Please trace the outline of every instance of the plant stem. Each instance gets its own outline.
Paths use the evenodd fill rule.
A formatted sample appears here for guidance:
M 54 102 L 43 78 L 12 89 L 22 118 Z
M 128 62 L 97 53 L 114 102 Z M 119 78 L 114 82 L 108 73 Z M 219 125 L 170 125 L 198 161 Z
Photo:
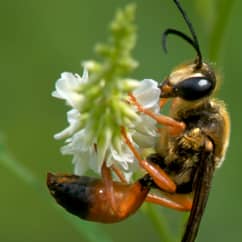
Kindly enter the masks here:
M 224 31 L 225 31 L 232 8 L 235 1 L 234 0 L 230 0 L 230 1 L 225 0 L 225 1 L 217 3 L 219 4 L 219 11 L 216 19 L 214 25 L 211 35 L 209 53 L 209 59 L 213 62 L 217 61 L 218 60 L 222 44 Z
M 156 208 L 151 204 L 144 204 L 142 208 L 145 214 L 149 217 L 155 228 L 158 233 L 159 237 L 160 237 L 160 241 L 165 242 L 174 242 L 176 241 L 172 235 L 168 225 L 166 222 L 167 220 L 164 215 L 160 212 L 156 211 Z
M 1 164 L 11 171 L 16 175 L 24 182 L 30 186 L 39 195 L 40 195 L 43 200 L 48 201 L 52 201 L 48 197 L 46 187 L 35 177 L 31 171 L 20 162 L 13 158 L 11 154 L 2 148 L 2 144 L 0 144 L 0 160 Z M 64 219 L 70 223 L 76 230 L 80 235 L 86 237 L 88 241 L 93 242 L 112 242 L 111 238 L 102 230 L 95 224 L 86 222 L 79 219 L 73 218 L 68 214 L 62 210 L 53 202 L 50 206 L 51 206 L 62 215 Z

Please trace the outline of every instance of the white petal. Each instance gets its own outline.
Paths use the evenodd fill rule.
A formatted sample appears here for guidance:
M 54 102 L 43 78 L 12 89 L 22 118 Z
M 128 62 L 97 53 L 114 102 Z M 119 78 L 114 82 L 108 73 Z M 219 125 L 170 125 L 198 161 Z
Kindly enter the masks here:
M 135 125 L 135 130 L 138 132 L 148 135 L 153 136 L 157 136 L 157 126 L 156 128 L 157 122 L 155 120 L 148 116 L 144 114 L 141 114 L 140 117 L 141 117 L 141 121 L 137 122 Z
M 110 149 L 110 151 L 114 160 L 118 162 L 126 162 L 130 163 L 131 161 L 131 164 L 134 160 L 134 156 L 133 154 L 127 146 L 126 144 L 122 144 L 121 147 L 121 152 L 118 153 L 112 146 Z
M 70 124 L 72 124 L 78 121 L 79 121 L 80 117 L 80 114 L 78 110 L 74 109 L 73 109 L 67 112 L 67 119 Z
M 71 73 L 65 72 L 61 74 L 61 78 L 57 80 L 55 87 L 56 87 L 56 91 L 57 95 L 55 97 L 59 96 L 59 98 L 66 99 L 67 96 L 69 92 L 73 90 L 77 85 L 76 77 Z M 52 95 L 56 93 L 54 91 L 54 93 Z
M 160 95 L 160 88 L 159 90 L 158 85 L 154 80 L 148 79 L 144 79 L 144 80 L 140 82 L 140 86 L 133 91 L 133 94 L 139 103 L 145 108 L 151 108 L 155 106 L 156 106 L 159 101 Z
M 97 155 L 95 151 L 92 151 L 91 154 L 93 155 L 90 155 L 89 160 L 89 165 L 90 169 L 97 173 L 97 174 L 101 174 L 101 169 L 103 162 L 103 161 L 98 160 L 98 159 Z
M 122 164 L 123 163 L 118 164 L 118 166 L 122 171 L 125 177 L 125 179 L 129 182 L 131 182 L 131 179 L 134 172 L 140 169 L 140 167 L 138 163 L 136 162 L 132 162 L 134 163 L 126 163 L 126 165 Z M 123 168 L 126 167 L 125 169 Z
M 64 146 L 60 148 L 62 149 L 60 150 L 63 155 L 73 155 L 75 153 L 73 148 L 73 144 L 71 143 L 68 144 Z
M 155 147 L 158 140 L 157 137 L 143 134 L 143 133 L 136 132 L 133 136 L 134 141 L 138 144 L 140 148 L 146 148 Z
M 84 68 L 83 74 L 81 80 L 82 78 L 82 82 L 85 83 L 88 81 L 88 72 L 86 68 Z
M 80 157 L 79 153 L 78 155 L 74 155 L 72 162 L 74 166 L 74 174 L 76 175 L 80 175 L 80 176 L 82 175 L 88 170 L 89 166 L 88 161 L 85 159 L 87 154 L 85 154 L 83 153 L 81 157 Z
M 62 139 L 70 135 L 71 135 L 72 131 L 72 129 L 69 125 L 67 128 L 58 133 L 54 135 L 54 138 L 58 140 L 61 139 Z
M 89 169 L 91 169 L 96 172 L 100 174 L 100 170 L 98 170 L 97 161 L 96 163 L 97 159 L 96 152 L 95 153 L 94 147 L 89 147 L 89 149 L 85 151 L 80 151 L 74 154 L 73 161 L 75 174 L 82 175 Z
M 125 179 L 129 184 L 131 182 L 132 174 L 133 176 L 133 171 L 128 172 L 128 171 L 124 172 L 123 173 L 125 177 Z
M 77 131 L 80 125 L 80 116 L 81 118 L 79 111 L 75 109 L 73 109 L 67 112 L 67 119 L 69 123 L 69 126 L 67 128 L 60 132 L 54 135 L 55 140 L 56 139 L 60 139 L 65 138 L 69 136 L 73 135 L 73 133 Z
M 91 144 L 87 142 L 87 137 L 88 135 L 86 129 L 81 129 L 81 130 L 75 133 L 72 137 L 72 142 L 73 150 L 76 152 L 80 151 L 84 151 L 88 150 Z
M 67 72 L 63 72 L 61 75 L 60 79 L 58 79 L 55 85 L 56 90 L 52 92 L 52 96 L 62 99 L 66 100 L 67 104 L 68 104 L 73 107 L 78 109 L 80 106 L 82 102 L 84 97 L 79 93 L 78 92 L 78 88 L 82 85 L 87 82 L 88 75 L 87 70 L 84 69 L 83 75 L 81 78 L 78 74 L 74 74 Z

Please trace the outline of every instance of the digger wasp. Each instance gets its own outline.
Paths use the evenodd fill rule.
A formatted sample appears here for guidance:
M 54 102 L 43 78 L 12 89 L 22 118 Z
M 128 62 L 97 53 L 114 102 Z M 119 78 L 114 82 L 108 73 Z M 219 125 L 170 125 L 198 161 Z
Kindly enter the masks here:
M 120 127 L 123 138 L 142 168 L 146 171 L 145 175 L 132 184 L 127 182 L 120 170 L 113 166 L 107 167 L 104 161 L 102 168 L 102 179 L 83 176 L 47 173 L 47 184 L 51 194 L 61 206 L 71 213 L 83 219 L 105 223 L 113 223 L 124 219 L 135 212 L 145 201 L 182 211 L 191 211 L 183 237 L 181 242 L 190 242 L 195 241 L 198 231 L 200 222 L 206 205 L 215 168 L 219 167 L 224 159 L 229 141 L 230 129 L 230 122 L 229 115 L 223 102 L 211 97 L 216 87 L 217 77 L 211 66 L 203 61 L 198 40 L 190 21 L 178 0 L 173 0 L 184 20 L 190 32 L 191 37 L 176 29 L 167 29 L 163 34 L 162 41 L 165 51 L 167 35 L 174 35 L 182 39 L 192 46 L 196 53 L 196 57 L 194 61 L 179 66 L 171 72 L 169 76 L 159 85 L 161 91 L 160 100 L 160 107 L 164 106 L 168 100 L 172 100 L 168 116 L 154 113 L 142 107 L 132 94 L 130 94 L 130 102 L 142 113 L 156 120 L 162 126 L 159 130 L 159 141 L 155 148 L 155 152 L 143 158 L 135 148 L 127 135 L 125 127 Z M 112 171 L 119 177 L 119 181 L 112 181 Z M 154 192 L 157 189 L 159 193 Z

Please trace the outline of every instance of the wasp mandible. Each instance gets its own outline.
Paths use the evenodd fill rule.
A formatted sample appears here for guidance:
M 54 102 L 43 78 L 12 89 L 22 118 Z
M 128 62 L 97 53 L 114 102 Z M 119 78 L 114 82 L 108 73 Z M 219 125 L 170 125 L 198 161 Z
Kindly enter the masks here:
M 167 29 L 163 34 L 162 41 L 165 51 L 167 36 L 174 35 L 182 39 L 192 46 L 196 53 L 196 58 L 192 62 L 181 65 L 174 69 L 170 74 L 159 86 L 161 91 L 160 100 L 160 107 L 164 106 L 168 100 L 172 100 L 168 116 L 154 113 L 142 107 L 132 94 L 130 94 L 130 103 L 136 106 L 139 112 L 144 113 L 158 122 L 161 126 L 159 130 L 159 141 L 154 152 L 144 159 L 135 148 L 126 133 L 125 127 L 121 127 L 122 137 L 138 161 L 140 165 L 147 173 L 133 184 L 128 184 L 121 171 L 114 166 L 107 167 L 104 161 L 102 168 L 102 179 L 72 175 L 53 174 L 49 173 L 47 177 L 47 184 L 51 193 L 59 204 L 73 214 L 87 220 L 108 223 L 119 222 L 135 212 L 145 201 L 182 211 L 191 211 L 182 241 L 191 242 L 195 240 L 207 201 L 213 175 L 216 167 L 220 166 L 225 156 L 229 141 L 230 129 L 230 120 L 224 102 L 212 97 L 217 84 L 217 77 L 211 66 L 204 62 L 197 37 L 189 19 L 178 0 L 173 0 L 184 20 L 192 37 L 176 29 Z M 112 181 L 112 171 L 119 177 L 119 181 Z

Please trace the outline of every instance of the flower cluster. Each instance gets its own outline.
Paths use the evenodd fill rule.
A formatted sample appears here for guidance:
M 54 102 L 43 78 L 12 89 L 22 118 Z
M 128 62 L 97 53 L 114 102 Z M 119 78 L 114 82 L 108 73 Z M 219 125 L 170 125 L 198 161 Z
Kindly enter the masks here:
M 141 149 L 145 147 L 153 147 L 157 139 L 156 122 L 147 116 L 139 112 L 135 106 L 130 101 L 130 92 L 144 108 L 149 109 L 156 113 L 159 113 L 159 99 L 160 91 L 155 81 L 147 79 L 140 82 L 127 77 L 133 69 L 137 66 L 137 62 L 131 57 L 131 52 L 135 45 L 136 39 L 134 20 L 135 6 L 129 5 L 123 10 L 118 12 L 110 27 L 111 35 L 107 44 L 99 44 L 95 50 L 103 60 L 101 63 L 93 60 L 83 63 L 84 71 L 82 76 L 66 72 L 62 73 L 60 78 L 56 83 L 56 88 L 52 95 L 57 98 L 63 99 L 72 108 L 67 114 L 67 118 L 69 125 L 66 129 L 55 135 L 55 139 L 65 139 L 66 144 L 62 147 L 61 152 L 68 155 L 73 155 L 74 173 L 82 175 L 89 169 L 93 170 L 99 174 L 104 160 L 108 166 L 114 164 L 123 170 L 127 178 L 137 166 L 134 155 L 126 144 L 122 136 L 121 127 L 125 128 L 128 138 L 136 149 Z
M 129 138 L 137 149 L 149 147 L 154 147 L 157 136 L 156 123 L 153 119 L 139 112 L 129 101 L 129 97 L 127 93 L 123 96 L 119 95 L 119 104 L 115 105 L 112 101 L 106 106 L 104 111 L 99 113 L 98 116 L 90 110 L 88 115 L 83 105 L 88 98 L 84 93 L 77 92 L 88 82 L 88 74 L 86 68 L 81 78 L 79 75 L 65 72 L 61 74 L 61 78 L 56 81 L 56 90 L 51 94 L 57 98 L 64 99 L 72 109 L 67 112 L 67 118 L 69 125 L 66 129 L 55 135 L 56 139 L 66 138 L 66 145 L 62 147 L 61 152 L 64 154 L 73 155 L 74 173 L 80 175 L 84 174 L 89 168 L 100 174 L 101 165 L 105 159 L 108 166 L 115 164 L 121 168 L 128 177 L 137 166 L 135 157 L 123 140 L 120 130 L 112 129 L 115 125 L 113 124 L 117 122 L 120 128 L 123 124 L 126 129 Z M 159 113 L 159 100 L 160 90 L 154 80 L 146 79 L 140 82 L 131 80 L 129 84 L 126 79 L 125 87 L 128 84 L 133 87 L 132 94 L 136 99 L 144 108 L 152 110 L 154 112 Z M 101 131 L 105 145 L 103 145 L 97 140 L 99 131 Z M 115 118 L 115 113 L 123 113 L 123 122 Z M 94 124 L 87 123 L 83 126 L 83 121 L 87 119 Z M 102 118 L 107 123 L 102 123 L 101 128 L 98 124 Z M 98 106 L 103 106 L 103 103 L 94 103 Z M 89 130 L 96 125 L 97 130 Z M 112 108 L 111 121 L 109 114 Z

